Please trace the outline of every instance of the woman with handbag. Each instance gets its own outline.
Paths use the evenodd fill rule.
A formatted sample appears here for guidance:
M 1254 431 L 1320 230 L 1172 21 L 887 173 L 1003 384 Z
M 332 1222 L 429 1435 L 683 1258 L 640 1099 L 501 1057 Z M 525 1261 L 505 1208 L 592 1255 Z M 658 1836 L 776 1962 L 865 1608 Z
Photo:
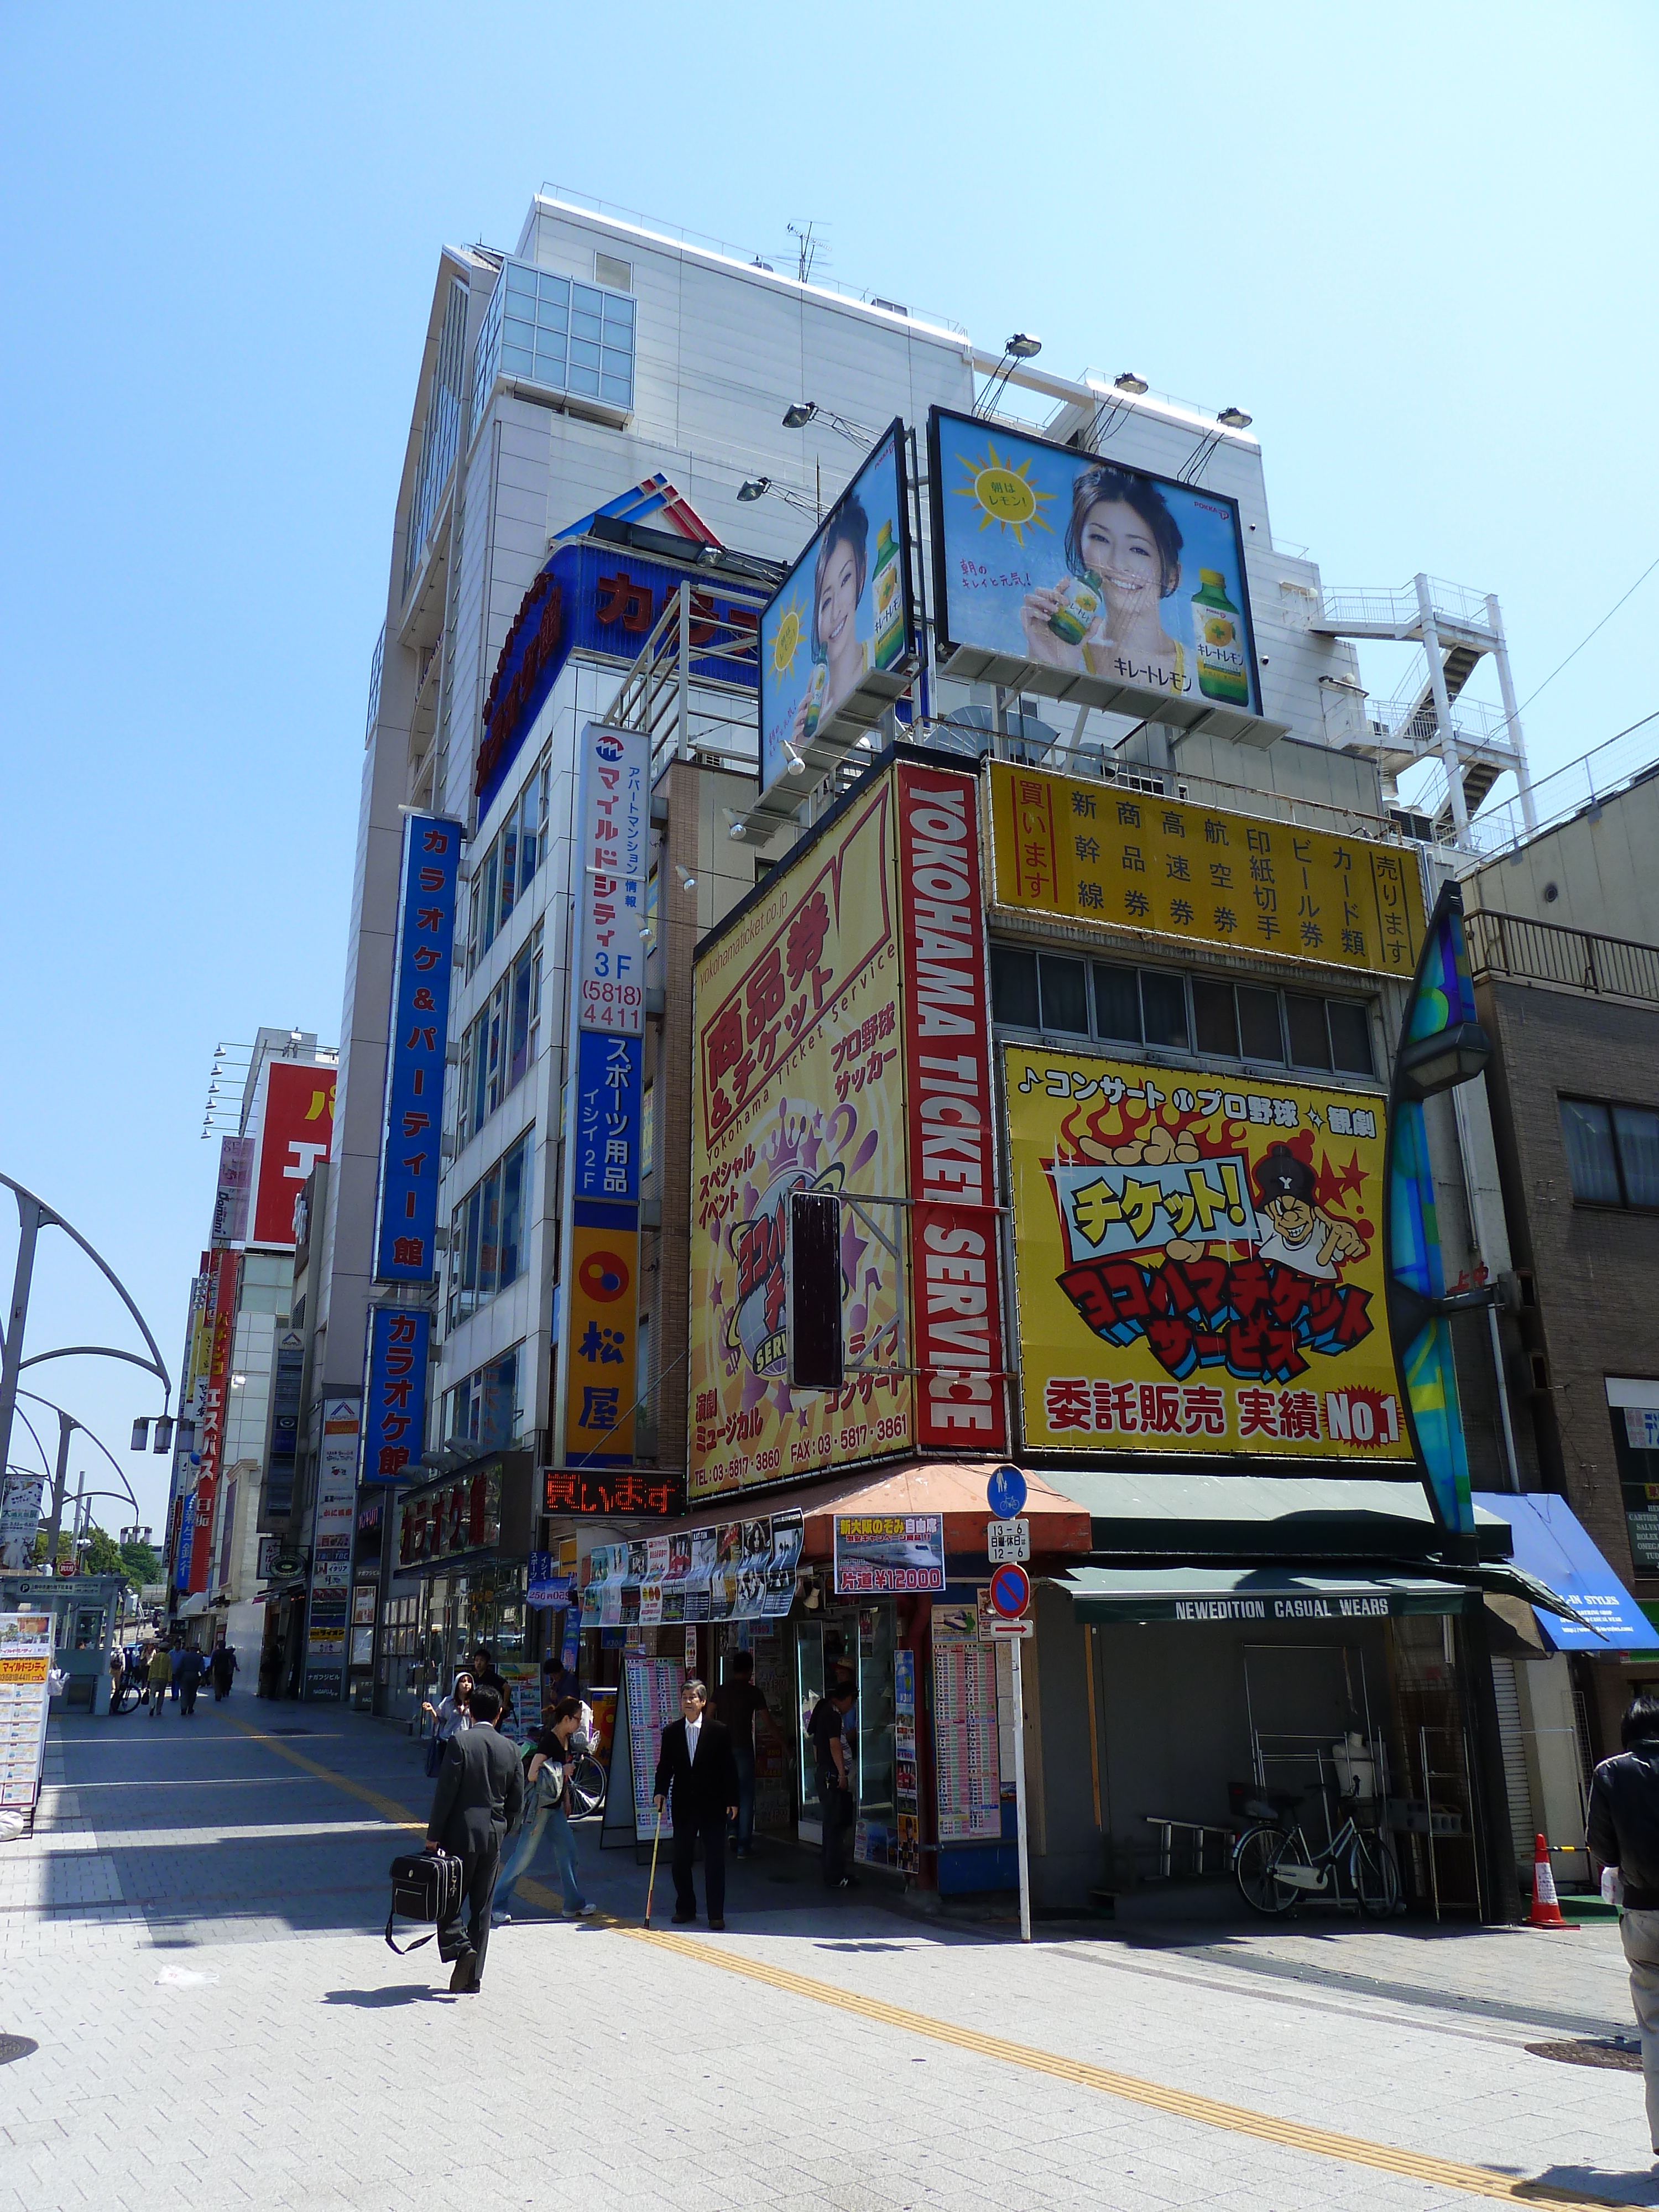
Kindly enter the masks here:
M 469 1701 L 473 1685 L 473 1677 L 465 1670 L 457 1674 L 452 1693 L 434 1705 L 428 1700 L 422 1702 L 422 1711 L 433 1717 L 433 1733 L 428 1740 L 425 1756 L 425 1770 L 428 1778 L 436 1778 L 450 1740 L 456 1735 L 472 1725 Z
M 569 1818 L 571 1808 L 570 1767 L 576 1756 L 587 1749 L 587 1740 L 580 1732 L 583 1703 L 574 1697 L 562 1699 L 554 1709 L 551 1724 L 544 1729 L 526 1764 L 526 1814 L 517 1845 L 501 1877 L 499 1889 L 504 1902 L 491 1913 L 495 1925 L 511 1921 L 505 1900 L 518 1881 L 530 1871 L 544 1831 L 550 1831 L 565 1917 L 590 1917 L 598 1908 L 581 1895 Z

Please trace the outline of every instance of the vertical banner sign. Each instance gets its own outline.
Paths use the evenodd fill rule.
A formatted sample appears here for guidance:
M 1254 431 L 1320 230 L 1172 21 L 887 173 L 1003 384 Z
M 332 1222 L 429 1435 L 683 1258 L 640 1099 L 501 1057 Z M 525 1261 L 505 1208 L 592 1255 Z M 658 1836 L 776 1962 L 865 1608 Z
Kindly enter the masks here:
M 249 1200 L 252 1185 L 256 1146 L 253 1139 L 239 1136 L 222 1137 L 211 1240 L 215 1246 L 246 1241 L 247 1234 Z
M 27 1812 L 35 1802 L 43 1762 L 48 1718 L 52 1622 L 49 1613 L 0 1613 L 0 1808 Z
M 181 1557 L 188 1560 L 187 1580 L 182 1586 L 192 1593 L 205 1590 L 210 1575 L 214 1500 L 223 1459 L 224 1424 L 228 1410 L 240 1263 L 238 1254 L 227 1250 L 217 1255 L 214 1266 L 209 1361 L 198 1440 L 199 1469 L 194 1494 L 193 1533 L 188 1553 L 181 1544 Z
M 410 1480 L 424 1451 L 424 1418 L 431 1320 L 428 1309 L 375 1306 L 369 1310 L 363 1436 L 362 1480 L 370 1483 Z
M 410 814 L 405 823 L 396 971 L 393 982 L 375 1270 L 379 1280 L 425 1282 L 434 1280 L 441 1114 L 461 825 L 450 818 Z
M 337 1076 L 335 1068 L 312 1063 L 270 1059 L 264 1066 L 265 1091 L 250 1241 L 256 1245 L 294 1248 L 295 1202 L 317 1163 L 331 1157 Z
M 184 1498 L 179 1520 L 173 1587 L 181 1594 L 189 1591 L 191 1560 L 193 1557 L 197 1500 L 192 1492 Z
M 637 1325 L 645 912 L 649 851 L 648 737 L 589 724 L 580 739 L 578 811 L 584 833 L 576 854 L 574 977 L 567 1063 L 570 1091 L 562 1215 L 566 1225 L 555 1446 L 567 1468 L 623 1467 L 634 1458 L 634 1414 L 639 1390 Z
M 14 1472 L 0 1475 L 0 1572 L 27 1572 L 32 1564 L 33 1550 L 40 1526 L 41 1504 L 46 1477 Z
M 1007 1447 L 990 1054 L 990 1021 L 979 857 L 976 778 L 902 762 L 897 768 L 900 896 L 908 1005 L 905 1034 L 909 1187 L 915 1201 L 908 1212 L 914 1364 L 918 1370 L 917 1443 L 923 1449 L 1003 1452 Z
M 291 1512 L 304 1366 L 304 1338 L 299 1331 L 289 1330 L 278 1334 L 273 1382 L 270 1439 L 262 1509 L 266 1522 L 285 1520 Z
M 336 1396 L 325 1399 L 322 1441 L 319 1463 L 310 1592 L 307 1617 L 305 1694 L 307 1698 L 337 1698 L 343 1694 L 362 1412 L 356 1398 Z

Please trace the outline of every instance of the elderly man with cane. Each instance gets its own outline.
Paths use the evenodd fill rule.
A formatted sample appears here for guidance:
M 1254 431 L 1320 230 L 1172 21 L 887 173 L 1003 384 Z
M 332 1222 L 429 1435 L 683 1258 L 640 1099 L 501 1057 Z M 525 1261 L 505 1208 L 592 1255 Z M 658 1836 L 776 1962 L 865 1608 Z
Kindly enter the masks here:
M 676 1897 L 673 1923 L 683 1925 L 696 1919 L 696 1905 L 693 1876 L 696 1841 L 701 1835 L 704 1844 L 706 1900 L 710 1929 L 724 1930 L 725 1850 L 729 1825 L 736 1817 L 739 1783 L 728 1729 L 706 1714 L 708 1694 L 703 1682 L 692 1677 L 681 1692 L 682 1717 L 664 1730 L 653 1786 L 659 1815 L 668 1802 L 673 1830 L 672 1864 Z

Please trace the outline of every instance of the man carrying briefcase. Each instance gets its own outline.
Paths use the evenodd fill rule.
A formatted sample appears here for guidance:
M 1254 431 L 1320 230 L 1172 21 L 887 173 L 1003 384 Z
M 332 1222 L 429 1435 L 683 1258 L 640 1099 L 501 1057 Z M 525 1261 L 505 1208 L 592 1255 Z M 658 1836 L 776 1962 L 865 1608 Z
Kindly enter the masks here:
M 462 1861 L 466 1921 L 462 1924 L 459 1901 L 453 1917 L 438 1923 L 440 1955 L 455 1961 L 449 1985 L 452 1993 L 476 1993 L 480 1985 L 490 1928 L 490 1905 L 499 1869 L 502 1839 L 520 1818 L 524 1796 L 523 1771 L 515 1747 L 494 1726 L 501 1710 L 499 1694 L 482 1683 L 471 1692 L 471 1727 L 452 1737 L 438 1776 L 425 1848 L 429 1851 L 447 1850 Z

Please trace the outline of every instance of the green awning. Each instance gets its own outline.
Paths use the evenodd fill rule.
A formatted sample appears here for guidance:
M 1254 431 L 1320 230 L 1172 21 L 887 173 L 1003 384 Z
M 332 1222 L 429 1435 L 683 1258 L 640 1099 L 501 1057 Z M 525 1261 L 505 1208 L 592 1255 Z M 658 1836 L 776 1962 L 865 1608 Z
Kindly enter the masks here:
M 1165 1467 L 1144 1463 L 1120 1469 L 1074 1465 L 1050 1472 L 1050 1479 L 1091 1516 L 1094 1553 L 1188 1559 L 1197 1557 L 1304 1559 L 1310 1564 L 1429 1561 L 1444 1541 L 1419 1480 L 1201 1472 L 1187 1466 Z M 1504 1560 L 1510 1553 L 1510 1530 L 1499 1515 L 1477 1508 L 1474 1522 L 1482 1560 Z
M 1079 1566 L 1051 1584 L 1071 1601 L 1078 1620 L 1089 1624 L 1170 1622 L 1197 1626 L 1231 1622 L 1274 1624 L 1361 1620 L 1410 1614 L 1455 1614 L 1462 1607 L 1465 1589 L 1452 1582 L 1375 1571 L 1348 1574 L 1286 1567 L 1217 1565 L 1146 1568 Z

